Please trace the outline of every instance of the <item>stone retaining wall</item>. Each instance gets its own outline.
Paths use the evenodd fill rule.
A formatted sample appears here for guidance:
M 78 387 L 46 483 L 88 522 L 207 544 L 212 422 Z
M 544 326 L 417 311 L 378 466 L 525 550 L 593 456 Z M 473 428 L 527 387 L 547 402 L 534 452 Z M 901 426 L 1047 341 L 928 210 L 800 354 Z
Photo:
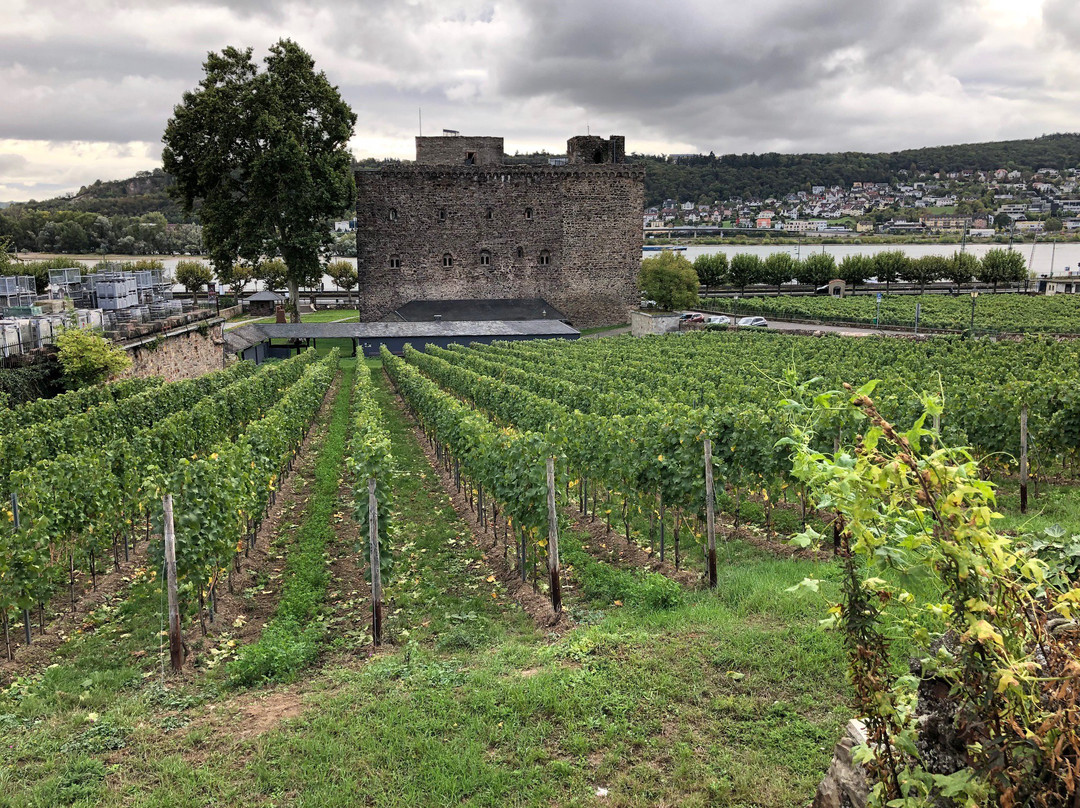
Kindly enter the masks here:
M 630 312 L 631 334 L 636 337 L 677 332 L 679 328 L 678 314 L 667 313 L 661 314 L 653 314 L 634 310 Z
M 140 345 L 124 346 L 133 360 L 131 366 L 119 378 L 158 376 L 170 381 L 196 377 L 223 367 L 226 360 L 223 336 L 223 324 L 219 321 L 213 324 L 202 324 L 182 333 L 171 336 L 166 335 Z

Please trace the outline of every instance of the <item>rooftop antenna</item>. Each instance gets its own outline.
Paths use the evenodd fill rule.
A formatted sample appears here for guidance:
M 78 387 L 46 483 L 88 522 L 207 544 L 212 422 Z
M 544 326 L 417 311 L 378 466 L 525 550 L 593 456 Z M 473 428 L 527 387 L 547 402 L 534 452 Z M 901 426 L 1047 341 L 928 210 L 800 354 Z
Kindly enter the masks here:
M 422 138 L 422 107 L 418 107 L 418 122 L 419 134 Z

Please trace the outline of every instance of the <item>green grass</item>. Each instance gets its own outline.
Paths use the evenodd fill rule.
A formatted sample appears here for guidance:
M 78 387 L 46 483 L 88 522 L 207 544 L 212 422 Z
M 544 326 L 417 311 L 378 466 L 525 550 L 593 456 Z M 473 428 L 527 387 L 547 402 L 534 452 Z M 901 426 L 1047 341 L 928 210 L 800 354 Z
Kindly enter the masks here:
M 230 681 L 238 686 L 270 681 L 291 681 L 319 655 L 326 630 L 326 624 L 315 619 L 326 594 L 328 579 L 325 551 L 333 536 L 331 518 L 337 506 L 337 496 L 344 465 L 354 367 L 345 366 L 333 406 L 328 433 L 317 455 L 315 466 L 315 483 L 307 514 L 286 561 L 281 597 L 274 617 L 267 623 L 259 641 L 243 648 L 229 666 Z
M 301 323 L 327 323 L 340 321 L 349 322 L 354 322 L 358 320 L 359 312 L 355 309 L 325 309 L 312 312 L 301 312 Z M 272 323 L 276 321 L 274 316 L 254 318 L 246 314 L 232 318 L 229 322 L 245 322 L 245 324 L 261 324 Z
M 64 647 L 60 667 L 0 698 L 0 805 L 186 806 L 190 805 L 391 806 L 658 805 L 802 806 L 809 802 L 848 714 L 840 642 L 815 625 L 824 608 L 819 595 L 784 590 L 804 577 L 822 578 L 824 590 L 835 591 L 836 567 L 776 558 L 740 542 L 720 542 L 718 590 L 686 592 L 662 609 L 649 597 L 649 576 L 610 567 L 586 555 L 572 532 L 564 533 L 566 604 L 580 625 L 558 637 L 536 627 L 488 570 L 419 448 L 410 424 L 396 407 L 376 362 L 363 362 L 355 371 L 375 373 L 397 464 L 393 518 L 394 568 L 385 585 L 388 646 L 370 660 L 334 654 L 343 615 L 364 629 L 364 610 L 345 612 L 333 593 L 316 610 L 314 621 L 328 626 L 321 663 L 287 690 L 252 689 L 237 697 L 222 689 L 220 679 L 202 674 L 164 691 L 130 661 L 130 651 L 157 644 L 156 588 L 146 583 L 146 599 L 131 599 L 127 618 Z M 326 521 L 325 494 L 337 484 L 336 411 L 320 457 L 319 479 L 287 568 L 300 570 L 307 536 Z M 298 700 L 303 712 L 261 734 L 248 734 L 248 705 L 284 695 Z M 119 637 L 141 621 L 141 634 Z
M 1000 531 L 1014 531 L 1021 534 L 1042 535 L 1044 529 L 1059 526 L 1065 530 L 1067 535 L 1080 535 L 1080 489 L 1077 485 L 1039 484 L 1029 483 L 1028 511 L 1026 515 L 1020 512 L 1019 482 L 1013 479 L 998 482 L 997 507 L 1003 518 L 994 522 L 994 528 Z
M 629 323 L 622 323 L 614 325 L 600 326 L 580 329 L 581 336 L 600 333 L 625 328 L 629 326 Z
M 967 293 L 957 296 L 937 294 L 909 295 L 884 295 L 879 308 L 874 294 L 863 294 L 841 298 L 814 296 L 745 297 L 738 302 L 739 315 L 760 314 L 767 317 L 803 319 L 818 322 L 872 324 L 876 321 L 883 325 L 913 328 L 915 320 L 916 304 L 920 305 L 920 324 L 922 328 L 964 330 L 974 326 L 975 332 L 1044 333 L 1080 334 L 1080 301 L 1071 295 L 1042 296 L 1007 293 L 996 294 L 983 292 L 975 302 L 975 313 L 972 319 L 972 300 Z

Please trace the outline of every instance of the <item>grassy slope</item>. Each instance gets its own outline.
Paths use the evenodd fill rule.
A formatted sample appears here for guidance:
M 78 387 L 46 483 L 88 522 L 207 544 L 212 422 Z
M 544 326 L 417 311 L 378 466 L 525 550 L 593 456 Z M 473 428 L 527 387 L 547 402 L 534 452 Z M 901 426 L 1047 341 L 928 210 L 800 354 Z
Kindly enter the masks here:
M 397 644 L 368 662 L 332 657 L 297 686 L 229 695 L 207 677 L 173 693 L 151 695 L 137 675 L 89 687 L 100 725 L 122 727 L 126 749 L 110 754 L 98 741 L 88 753 L 66 757 L 45 789 L 40 780 L 45 762 L 88 725 L 78 696 L 59 701 L 40 694 L 31 709 L 0 699 L 0 723 L 14 726 L 14 746 L 0 749 L 0 805 L 52 804 L 63 787 L 70 798 L 85 792 L 82 804 L 174 806 L 212 804 L 279 805 L 583 805 L 597 803 L 596 788 L 610 789 L 603 805 L 804 805 L 812 795 L 848 712 L 843 702 L 843 669 L 837 640 L 815 628 L 821 605 L 813 596 L 783 592 L 804 576 L 832 578 L 833 568 L 772 558 L 737 542 L 722 546 L 720 591 L 691 593 L 679 608 L 663 611 L 571 599 L 580 626 L 557 639 L 544 636 L 489 578 L 476 549 L 461 540 L 464 528 L 441 491 L 406 422 L 383 387 L 380 391 L 401 472 L 396 494 L 397 565 L 387 586 L 389 632 Z M 250 704 L 287 697 L 296 698 L 303 713 L 262 735 L 246 732 Z M 109 668 L 110 646 L 101 643 L 82 669 Z

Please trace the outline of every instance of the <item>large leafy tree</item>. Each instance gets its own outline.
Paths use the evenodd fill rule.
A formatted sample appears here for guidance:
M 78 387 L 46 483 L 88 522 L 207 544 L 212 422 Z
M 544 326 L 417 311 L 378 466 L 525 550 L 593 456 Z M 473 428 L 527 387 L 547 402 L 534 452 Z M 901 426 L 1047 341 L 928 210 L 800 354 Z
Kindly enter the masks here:
M 790 281 L 795 277 L 795 260 L 788 252 L 773 252 L 764 259 L 762 266 L 761 281 L 777 287 L 777 294 L 779 295 L 781 285 Z
M 747 285 L 758 283 L 762 280 L 763 267 L 761 259 L 757 255 L 749 253 L 739 253 L 732 257 L 728 273 L 728 281 L 730 285 L 739 287 L 741 292 Z
M 348 293 L 358 284 L 358 277 L 356 261 L 338 260 L 332 262 L 327 265 L 326 273 L 336 285 Z
M 698 301 L 699 279 L 691 262 L 681 255 L 665 250 L 660 255 L 642 260 L 639 276 L 639 286 L 647 298 L 654 300 L 661 309 L 670 310 L 691 306 Z
M 184 286 L 188 292 L 193 294 L 194 302 L 198 304 L 198 293 L 201 288 L 211 283 L 214 276 L 211 268 L 201 261 L 189 260 L 182 260 L 177 262 L 174 278 L 176 282 Z
M 835 259 L 831 254 L 823 253 L 811 253 L 796 266 L 796 276 L 800 283 L 816 286 L 824 285 L 836 277 L 837 271 Z
M 947 260 L 948 265 L 946 269 L 944 277 L 955 284 L 959 293 L 961 284 L 970 282 L 979 270 L 979 261 L 972 253 L 960 252 L 954 252 L 953 256 Z
M 919 285 L 920 292 L 924 291 L 926 284 L 947 277 L 950 265 L 948 260 L 941 256 L 927 255 L 910 260 L 902 276 L 905 280 Z
M 995 292 L 999 283 L 1019 283 L 1027 278 L 1027 267 L 1023 256 L 1017 251 L 996 248 L 987 251 L 983 257 L 977 273 L 978 280 L 984 283 L 992 283 Z
M 295 43 L 285 38 L 271 47 L 262 71 L 252 58 L 252 51 L 233 48 L 210 54 L 204 64 L 205 76 L 197 88 L 184 94 L 165 130 L 164 169 L 176 178 L 175 192 L 189 213 L 199 199 L 204 242 L 216 271 L 227 272 L 239 258 L 255 265 L 266 256 L 282 256 L 287 267 L 286 280 L 293 320 L 298 321 L 297 299 L 300 286 L 317 283 L 322 273 L 322 255 L 332 242 L 330 221 L 354 204 L 355 192 L 350 153 L 345 149 L 357 118 L 324 73 L 316 72 L 313 59 Z
M 838 277 L 851 285 L 853 292 L 860 283 L 864 283 L 874 275 L 874 265 L 871 257 L 862 253 L 845 256 L 837 268 Z
M 722 253 L 701 254 L 694 260 L 693 265 L 701 284 L 705 286 L 706 294 L 709 292 L 710 288 L 724 283 L 728 272 L 728 260 L 726 254 Z
M 890 291 L 891 283 L 895 282 L 905 274 L 909 260 L 906 254 L 900 250 L 878 252 L 874 257 L 874 273 L 877 281 L 886 283 L 886 293 Z

